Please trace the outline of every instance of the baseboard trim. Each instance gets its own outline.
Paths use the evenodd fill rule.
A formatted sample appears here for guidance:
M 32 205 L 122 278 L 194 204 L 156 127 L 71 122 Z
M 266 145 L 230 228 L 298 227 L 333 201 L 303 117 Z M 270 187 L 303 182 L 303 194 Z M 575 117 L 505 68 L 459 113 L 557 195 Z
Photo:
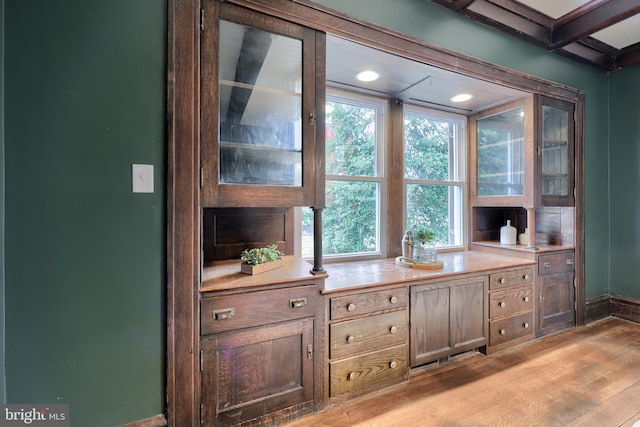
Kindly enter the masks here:
M 163 427 L 167 426 L 167 422 L 164 414 L 160 414 L 153 417 L 127 424 L 120 426 L 123 427 Z
M 589 299 L 585 301 L 585 323 L 588 324 L 611 316 L 612 312 L 611 296 L 609 294 L 605 294 L 594 298 Z
M 640 324 L 640 300 L 632 298 L 615 295 L 611 295 L 611 299 L 612 315 L 623 319 L 632 321 Z

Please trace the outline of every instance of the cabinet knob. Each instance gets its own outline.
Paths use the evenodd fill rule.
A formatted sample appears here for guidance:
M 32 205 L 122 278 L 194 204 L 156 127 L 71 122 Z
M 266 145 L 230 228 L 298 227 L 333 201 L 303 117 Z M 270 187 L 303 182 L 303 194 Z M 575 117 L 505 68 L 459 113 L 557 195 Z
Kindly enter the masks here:
M 523 324 L 523 328 L 527 329 L 529 328 L 529 324 L 528 322 L 524 322 Z
M 500 331 L 499 331 L 501 335 L 505 335 L 506 334 L 506 330 L 504 329 L 500 329 Z
M 397 367 L 397 363 L 395 361 L 391 361 L 393 362 L 390 362 L 389 366 L 391 369 L 395 369 Z
M 530 297 L 526 296 L 523 298 L 524 302 L 529 302 L 529 298 Z
M 391 296 L 389 300 L 391 304 L 393 304 L 397 303 L 398 299 L 396 296 Z
M 353 336 L 348 336 L 346 341 L 348 342 L 346 343 L 353 343 L 355 341 L 355 337 Z
M 524 274 L 522 278 L 524 279 L 522 280 L 527 280 L 529 279 L 529 275 L 528 274 Z
M 350 311 L 354 311 L 355 309 L 355 304 L 351 303 L 349 305 L 348 303 L 347 310 Z
M 348 380 L 350 381 L 355 379 L 356 375 L 354 372 L 352 372 L 348 374 L 347 379 Z
M 500 301 L 499 306 L 502 308 L 506 307 L 506 303 L 505 302 L 501 302 Z
M 505 284 L 506 283 L 506 279 L 503 277 L 504 278 L 500 278 L 499 281 L 501 284 Z
M 397 327 L 395 326 L 391 326 L 393 327 L 390 327 L 389 331 L 391 334 L 395 334 L 397 331 Z

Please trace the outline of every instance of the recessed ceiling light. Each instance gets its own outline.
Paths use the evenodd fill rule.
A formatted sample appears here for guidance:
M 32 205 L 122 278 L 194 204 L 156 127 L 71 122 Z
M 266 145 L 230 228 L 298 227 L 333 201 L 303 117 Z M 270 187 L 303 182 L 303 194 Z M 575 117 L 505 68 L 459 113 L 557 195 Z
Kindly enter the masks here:
M 366 70 L 360 72 L 356 74 L 356 78 L 360 81 L 367 82 L 375 81 L 376 80 L 380 77 L 379 73 L 376 72 L 371 70 Z
M 464 93 L 466 94 L 459 94 L 451 98 L 451 101 L 454 102 L 463 102 L 471 99 L 472 97 L 473 99 L 473 95 Z

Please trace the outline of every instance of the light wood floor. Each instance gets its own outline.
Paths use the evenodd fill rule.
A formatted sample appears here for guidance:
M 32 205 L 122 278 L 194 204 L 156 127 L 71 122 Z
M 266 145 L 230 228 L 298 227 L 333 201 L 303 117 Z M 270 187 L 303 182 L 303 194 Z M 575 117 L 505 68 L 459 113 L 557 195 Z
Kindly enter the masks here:
M 413 378 L 407 383 L 356 399 L 286 424 L 286 427 L 337 426 L 377 427 L 457 426 L 589 426 L 600 427 L 619 426 L 630 427 L 640 419 L 640 325 L 616 318 L 609 318 L 587 326 L 566 331 L 493 355 L 469 354 L 450 361 Z

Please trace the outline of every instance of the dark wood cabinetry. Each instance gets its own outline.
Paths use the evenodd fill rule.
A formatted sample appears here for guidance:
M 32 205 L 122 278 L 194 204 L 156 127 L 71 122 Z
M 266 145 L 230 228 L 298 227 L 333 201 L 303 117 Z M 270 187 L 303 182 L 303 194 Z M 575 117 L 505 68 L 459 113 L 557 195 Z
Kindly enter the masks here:
M 328 364 L 328 399 L 333 403 L 340 401 L 404 381 L 408 374 L 408 291 L 406 287 L 337 296 L 331 297 L 328 306 L 329 327 Z
M 202 387 L 201 420 L 203 425 L 236 425 L 250 421 L 254 424 L 265 424 L 314 411 L 314 389 L 315 345 L 314 336 L 318 294 L 316 284 L 301 286 L 292 284 L 292 287 L 219 296 L 206 294 L 201 303 L 201 357 Z
M 558 253 L 540 255 L 538 262 L 538 335 L 544 335 L 564 329 L 575 326 L 575 287 L 574 283 L 575 257 L 575 251 L 565 251 Z
M 482 347 L 487 344 L 487 301 L 488 279 L 487 275 L 462 279 L 422 284 L 411 286 L 411 352 L 411 367 L 415 367 L 473 349 Z
M 325 83 L 324 57 L 325 34 L 309 28 L 216 0 L 205 0 L 203 6 L 201 57 L 202 89 L 202 198 L 204 207 L 273 207 L 306 206 L 320 207 L 324 206 L 323 177 L 324 145 L 315 141 L 324 141 L 324 119 L 323 114 Z
M 527 341 L 535 337 L 534 310 L 534 271 L 532 267 L 490 274 L 489 297 L 489 337 L 488 352 L 497 351 L 513 345 Z

